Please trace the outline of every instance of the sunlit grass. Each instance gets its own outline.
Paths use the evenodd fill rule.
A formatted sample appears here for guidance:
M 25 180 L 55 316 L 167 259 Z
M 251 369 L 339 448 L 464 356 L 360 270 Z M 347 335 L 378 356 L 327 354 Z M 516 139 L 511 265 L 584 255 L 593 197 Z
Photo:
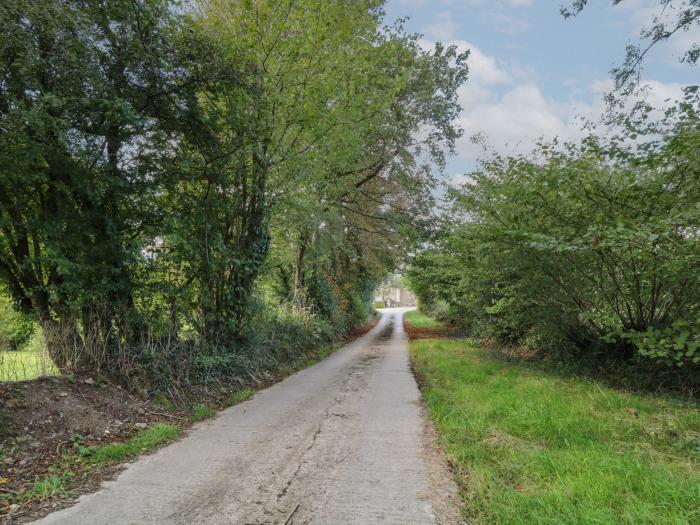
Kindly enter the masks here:
M 406 319 L 413 328 L 444 328 L 445 324 L 430 317 L 419 311 L 415 310 L 413 311 L 409 311 L 404 314 Z
M 14 351 L 4 351 L 0 350 L 0 381 L 20 381 L 29 380 L 44 376 L 54 376 L 59 375 L 59 371 L 51 360 L 46 350 L 44 340 L 40 330 L 37 330 L 28 344 L 22 350 Z
M 422 340 L 411 342 L 412 360 L 423 382 L 425 400 L 441 435 L 463 491 L 466 517 L 473 523 L 526 524 L 599 524 L 628 523 L 683 524 L 700 523 L 700 412 L 696 406 L 662 397 L 639 395 L 615 390 L 589 380 L 561 377 L 524 364 L 505 363 L 489 358 L 484 351 L 462 341 Z
M 124 443 L 117 443 L 105 445 L 97 448 L 88 458 L 89 463 L 94 464 L 101 464 L 109 462 L 119 462 L 145 452 L 158 448 L 164 444 L 173 440 L 181 434 L 181 429 L 175 425 L 159 423 L 143 431 Z

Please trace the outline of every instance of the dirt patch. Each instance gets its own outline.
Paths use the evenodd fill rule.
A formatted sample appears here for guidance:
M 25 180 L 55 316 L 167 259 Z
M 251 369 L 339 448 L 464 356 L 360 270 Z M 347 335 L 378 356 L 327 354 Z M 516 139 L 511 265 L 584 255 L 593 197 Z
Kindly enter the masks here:
M 411 360 L 410 365 L 411 371 L 421 392 L 420 405 L 422 417 L 424 423 L 422 437 L 426 466 L 432 489 L 431 493 L 428 497 L 434 510 L 437 525 L 466 525 L 467 521 L 463 517 L 461 511 L 463 505 L 457 480 L 457 476 L 443 448 L 439 434 L 430 416 L 422 395 L 425 388 L 425 379 L 417 370 Z M 466 480 L 461 480 L 463 486 Z
M 177 422 L 182 416 L 134 396 L 118 386 L 91 376 L 71 376 L 0 384 L 0 494 L 5 496 L 0 502 L 0 522 L 12 523 L 31 516 L 34 510 L 50 504 L 49 511 L 60 506 L 59 500 L 48 503 L 31 502 L 21 512 L 5 497 L 22 494 L 37 482 L 52 474 L 50 467 L 58 462 L 63 454 L 76 451 L 77 447 L 89 447 L 125 441 L 140 430 L 158 422 Z M 99 473 L 94 472 L 75 480 L 74 487 L 80 490 L 95 485 L 108 473 L 107 469 Z
M 421 410 L 424 423 L 423 434 L 423 444 L 425 463 L 432 490 L 428 497 L 435 515 L 437 525 L 466 525 L 466 521 L 462 516 L 461 511 L 462 503 L 458 487 L 446 456 L 441 446 L 439 435 L 432 422 L 423 403 L 421 403 Z

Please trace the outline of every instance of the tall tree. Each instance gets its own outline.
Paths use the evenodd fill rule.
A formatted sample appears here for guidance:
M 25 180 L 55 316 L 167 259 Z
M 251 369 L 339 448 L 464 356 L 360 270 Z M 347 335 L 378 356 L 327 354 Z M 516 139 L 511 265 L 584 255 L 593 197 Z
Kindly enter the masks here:
M 156 118 L 177 74 L 167 42 L 175 17 L 167 3 L 156 1 L 76 1 L 65 2 L 12 0 L 0 6 L 0 127 L 0 146 L 5 160 L 0 178 L 0 270 L 18 307 L 33 312 L 43 327 L 52 358 L 61 367 L 78 366 L 104 352 L 112 340 L 137 338 L 139 327 L 133 316 L 133 267 L 141 249 L 135 233 L 143 222 L 139 195 L 147 181 L 134 154 L 143 138 L 153 131 Z

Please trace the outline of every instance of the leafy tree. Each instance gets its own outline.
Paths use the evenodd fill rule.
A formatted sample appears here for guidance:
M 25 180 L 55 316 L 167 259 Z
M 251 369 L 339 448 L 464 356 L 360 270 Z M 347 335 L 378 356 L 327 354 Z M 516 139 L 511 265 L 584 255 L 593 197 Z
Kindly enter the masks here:
M 142 328 L 134 317 L 134 267 L 139 258 L 140 240 L 137 233 L 145 221 L 140 194 L 151 181 L 141 169 L 140 158 L 135 154 L 145 137 L 154 132 L 155 123 L 177 78 L 167 35 L 177 19 L 168 5 L 158 1 L 66 2 L 13 0 L 1 6 L 0 117 L 2 132 L 0 143 L 5 162 L 0 179 L 0 271 L 15 301 L 23 311 L 32 312 L 43 327 L 51 356 L 59 367 L 78 366 L 98 357 L 113 341 L 137 339 Z
M 252 342 L 251 318 L 260 319 L 260 303 L 271 316 L 277 301 L 309 314 L 321 332 L 343 332 L 365 317 L 373 287 L 415 239 L 431 205 L 430 188 L 436 180 L 428 165 L 431 160 L 440 168 L 461 132 L 454 124 L 459 108 L 455 91 L 466 80 L 466 55 L 440 45 L 428 52 L 400 25 L 383 27 L 382 1 L 328 2 L 319 0 L 249 1 L 215 0 L 180 4 L 174 0 L 52 1 L 9 0 L 0 7 L 0 145 L 5 163 L 0 174 L 0 275 L 16 305 L 42 325 L 51 357 L 60 368 L 100 367 L 114 357 L 122 368 L 110 365 L 115 374 L 132 374 L 136 362 L 157 368 L 175 367 L 180 357 L 226 370 Z
M 495 156 L 484 162 L 483 169 L 470 175 L 470 181 L 454 192 L 454 216 L 467 218 L 462 224 L 453 227 L 435 248 L 416 257 L 409 274 L 410 281 L 422 301 L 446 300 L 452 307 L 454 316 L 468 318 L 468 327 L 479 333 L 507 342 L 560 348 L 572 345 L 584 351 L 604 350 L 620 357 L 643 355 L 674 366 L 699 363 L 697 335 L 700 309 L 698 230 L 700 223 L 700 167 L 696 153 L 700 144 L 697 90 L 690 88 L 687 99 L 660 120 L 651 122 L 645 115 L 627 118 L 625 131 L 608 141 L 591 137 L 582 144 L 562 147 L 546 143 L 531 155 L 510 158 Z

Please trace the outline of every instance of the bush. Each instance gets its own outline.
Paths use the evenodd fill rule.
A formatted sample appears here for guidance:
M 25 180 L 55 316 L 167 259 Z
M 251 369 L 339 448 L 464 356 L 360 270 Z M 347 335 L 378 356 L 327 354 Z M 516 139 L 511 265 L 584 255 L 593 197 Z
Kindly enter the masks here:
M 35 331 L 35 325 L 30 317 L 17 311 L 14 307 L 9 297 L 3 293 L 0 293 L 0 351 L 17 351 L 27 344 Z
M 406 276 L 421 302 L 433 315 L 440 308 L 459 320 L 473 335 L 491 338 L 510 345 L 527 345 L 572 356 L 571 347 L 596 355 L 649 360 L 668 367 L 695 366 L 700 362 L 698 334 L 700 311 L 700 164 L 697 154 L 700 143 L 700 102 L 691 90 L 689 98 L 654 125 L 645 128 L 645 117 L 625 122 L 627 131 L 607 142 L 592 138 L 579 145 L 543 145 L 529 156 L 494 157 L 483 163 L 483 170 L 470 175 L 470 182 L 452 192 L 454 217 L 469 217 L 468 221 L 451 227 L 434 246 L 415 257 Z

